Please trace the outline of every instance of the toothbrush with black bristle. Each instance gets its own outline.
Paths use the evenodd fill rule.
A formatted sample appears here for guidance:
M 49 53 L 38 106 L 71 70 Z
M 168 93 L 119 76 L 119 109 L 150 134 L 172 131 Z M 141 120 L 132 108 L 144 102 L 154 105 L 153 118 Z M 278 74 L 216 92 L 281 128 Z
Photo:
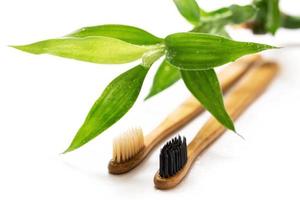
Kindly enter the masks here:
M 186 139 L 185 137 L 181 138 L 181 136 L 179 136 L 174 138 L 168 142 L 164 145 L 160 152 L 160 158 L 159 162 L 160 164 L 159 173 L 160 177 L 167 178 L 174 175 L 175 174 L 184 166 L 187 161 L 187 148 Z
M 159 189 L 171 189 L 180 183 L 187 174 L 196 158 L 211 144 L 225 132 L 226 130 L 216 119 L 212 118 L 207 121 L 187 147 L 185 137 L 182 140 L 180 136 L 167 142 L 161 150 L 159 160 L 159 169 L 154 178 L 155 187 Z M 248 72 L 228 95 L 225 99 L 225 104 L 228 112 L 233 119 L 236 119 L 266 88 L 270 83 L 277 73 L 279 66 L 275 63 L 267 63 L 267 62 L 253 68 Z
M 162 142 L 167 137 L 182 127 L 194 118 L 204 111 L 204 109 L 200 103 L 193 97 L 189 98 L 173 112 L 157 127 L 150 133 L 148 135 L 144 136 L 141 128 L 132 128 L 127 131 L 114 140 L 113 145 L 113 156 L 108 166 L 108 169 L 111 174 L 120 174 L 125 173 L 131 170 L 144 160 L 154 148 L 157 145 Z M 227 90 L 249 70 L 253 66 L 261 61 L 261 57 L 257 55 L 253 55 L 242 58 L 233 63 L 220 73 L 219 76 L 221 86 L 224 92 Z

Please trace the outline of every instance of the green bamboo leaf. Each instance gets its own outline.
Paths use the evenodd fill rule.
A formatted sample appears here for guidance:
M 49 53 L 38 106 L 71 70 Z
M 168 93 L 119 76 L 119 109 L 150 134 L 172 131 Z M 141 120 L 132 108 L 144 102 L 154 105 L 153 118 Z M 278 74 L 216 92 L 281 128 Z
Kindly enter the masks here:
M 282 20 L 281 18 L 282 23 L 281 26 L 285 28 L 292 29 L 296 29 L 300 28 L 300 16 L 293 16 L 282 13 L 281 16 Z
M 223 8 L 213 11 L 204 13 L 204 16 L 201 16 L 201 20 L 200 24 L 193 29 L 192 32 L 203 33 L 207 33 L 221 36 L 230 38 L 229 34 L 226 32 L 225 27 L 226 25 L 231 23 L 231 17 L 232 15 L 231 11 L 227 8 Z
M 200 9 L 196 1 L 194 0 L 173 0 L 176 5 L 176 6 L 178 10 L 184 18 L 192 24 L 195 25 L 199 24 L 200 20 Z
M 234 125 L 230 117 L 226 111 L 223 100 L 222 93 L 218 80 L 216 73 L 212 68 L 208 70 L 203 70 L 193 71 L 181 70 L 181 75 L 184 82 L 187 87 L 190 91 L 209 112 L 222 124 L 227 128 L 231 130 L 235 131 Z
M 254 20 L 252 29 L 253 33 L 258 34 L 262 34 L 266 33 L 265 22 L 266 24 L 266 15 L 268 11 L 266 0 L 253 0 L 253 3 L 257 9 L 257 12 Z
M 202 24 L 194 28 L 191 32 L 202 33 L 207 33 L 215 35 L 223 36 L 224 37 L 231 38 L 227 31 L 225 29 L 225 24 L 221 21 L 223 20 L 216 20 L 218 21 L 214 21 L 214 23 L 212 23 L 209 21 L 200 23 Z
M 147 73 L 148 69 L 142 66 L 143 65 L 138 65 L 115 78 L 106 88 L 100 97 L 95 103 L 88 114 L 83 124 L 75 136 L 73 140 L 68 148 L 65 152 L 69 152 L 74 150 L 80 147 L 88 142 L 100 134 L 119 120 L 123 116 L 127 113 L 127 112 L 133 105 L 137 98 L 139 94 L 144 80 Z
M 169 87 L 179 80 L 181 78 L 179 70 L 177 69 L 165 60 L 164 60 L 159 67 L 154 77 L 153 81 L 152 86 L 149 93 L 145 99 L 146 100 L 155 95 L 161 92 Z
M 257 9 L 257 11 L 253 26 L 253 32 L 259 34 L 263 34 L 267 32 L 274 34 L 280 26 L 281 24 L 281 15 L 279 7 L 279 0 L 254 0 L 253 2 Z
M 224 7 L 210 12 L 206 12 L 202 17 L 201 15 L 201 22 L 209 22 L 213 23 L 217 22 L 218 23 L 223 22 L 224 26 L 226 24 L 238 24 L 247 21 L 251 19 L 255 16 L 256 10 L 255 6 L 251 5 L 239 6 L 241 5 L 232 4 L 234 5 L 232 5 L 228 7 Z
M 209 12 L 201 12 L 201 20 L 200 24 L 193 29 L 192 32 L 204 33 L 208 33 L 225 37 L 230 38 L 229 34 L 225 31 L 225 26 L 231 24 L 238 24 L 247 21 L 251 20 L 255 15 L 256 11 L 256 8 L 252 5 L 248 5 L 244 6 L 236 5 L 235 4 L 228 7 L 220 8 L 220 9 Z
M 224 8 L 219 8 L 219 9 L 208 12 L 206 12 L 204 16 L 201 16 L 201 20 L 208 21 L 208 20 L 211 21 L 218 19 L 221 19 L 230 18 L 232 14 L 229 8 L 227 7 L 222 7 Z
M 118 39 L 105 37 L 101 36 L 92 36 L 94 37 L 76 38 L 70 38 L 54 39 L 46 40 L 27 45 L 19 46 L 11 46 L 17 49 L 27 52 L 35 54 L 48 54 L 85 61 L 96 63 L 111 64 L 118 64 L 131 62 L 138 59 L 142 57 L 145 52 L 154 46 L 140 46 L 127 43 Z
M 91 26 L 82 28 L 66 36 L 71 37 L 79 37 L 98 36 L 102 36 L 114 38 L 133 44 L 140 45 L 152 45 L 160 43 L 164 40 L 155 36 L 150 33 L 138 28 L 132 26 L 122 25 L 112 24 L 108 24 L 110 25 Z
M 281 23 L 281 18 L 279 6 L 279 0 L 267 0 L 267 7 L 268 9 L 266 19 L 266 30 L 271 33 L 274 34 L 275 34 L 278 28 L 280 27 Z
M 243 23 L 252 19 L 255 15 L 257 10 L 256 10 L 255 6 L 251 5 L 243 5 L 245 6 L 235 5 L 235 4 L 229 7 L 230 12 L 231 10 L 231 22 L 234 24 L 238 24 Z
M 245 55 L 259 52 L 263 50 L 274 48 L 274 47 L 262 44 L 246 42 L 240 42 L 236 41 L 223 37 L 215 35 L 200 33 L 193 33 L 178 33 L 170 35 L 165 39 L 165 42 L 167 50 L 166 59 L 173 65 L 181 69 L 188 70 L 201 70 L 210 69 L 227 63 L 235 60 L 240 57 Z

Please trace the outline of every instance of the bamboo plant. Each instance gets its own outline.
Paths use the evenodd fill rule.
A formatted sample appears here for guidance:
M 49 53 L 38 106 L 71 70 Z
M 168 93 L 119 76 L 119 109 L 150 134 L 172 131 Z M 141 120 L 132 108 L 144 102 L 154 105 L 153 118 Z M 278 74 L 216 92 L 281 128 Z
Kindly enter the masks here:
M 69 146 L 65 152 L 70 152 L 82 146 L 106 130 L 124 116 L 133 105 L 138 97 L 147 73 L 153 64 L 160 58 L 164 58 L 156 72 L 150 92 L 144 99 L 148 99 L 163 91 L 180 79 L 184 82 L 187 88 L 199 101 L 220 123 L 229 129 L 235 131 L 234 125 L 224 106 L 221 89 L 214 68 L 233 61 L 245 55 L 259 52 L 265 50 L 276 48 L 268 45 L 249 42 L 241 42 L 231 39 L 225 28 L 228 25 L 241 24 L 250 29 L 256 34 L 275 33 L 281 27 L 291 29 L 300 28 L 300 17 L 292 16 L 280 11 L 279 0 L 254 0 L 250 5 L 233 5 L 208 12 L 200 8 L 195 0 L 173 0 L 180 14 L 194 26 L 190 31 L 170 34 L 164 38 L 157 37 L 150 33 L 137 27 L 113 24 L 88 27 L 82 28 L 61 38 L 51 39 L 41 41 L 27 45 L 12 46 L 17 49 L 34 54 L 49 54 L 89 62 L 103 64 L 117 64 L 128 63 L 140 59 L 140 64 L 123 73 L 110 82 L 99 98 L 95 102 L 82 125 Z

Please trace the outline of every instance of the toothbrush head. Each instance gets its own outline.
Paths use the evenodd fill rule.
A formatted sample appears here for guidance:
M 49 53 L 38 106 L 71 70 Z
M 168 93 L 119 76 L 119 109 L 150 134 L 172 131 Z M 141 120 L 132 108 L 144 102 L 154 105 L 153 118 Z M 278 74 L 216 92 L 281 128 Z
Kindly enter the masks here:
M 187 161 L 187 151 L 186 138 L 184 137 L 178 136 L 169 141 L 165 144 L 161 150 L 160 155 L 159 174 L 161 178 L 168 178 L 175 175 L 175 174 L 183 168 Z
M 113 147 L 113 156 L 112 160 L 117 163 L 120 163 L 125 162 L 129 160 L 139 153 L 144 147 L 144 139 L 143 132 L 141 128 L 132 128 L 126 131 L 126 132 L 115 139 L 114 138 Z

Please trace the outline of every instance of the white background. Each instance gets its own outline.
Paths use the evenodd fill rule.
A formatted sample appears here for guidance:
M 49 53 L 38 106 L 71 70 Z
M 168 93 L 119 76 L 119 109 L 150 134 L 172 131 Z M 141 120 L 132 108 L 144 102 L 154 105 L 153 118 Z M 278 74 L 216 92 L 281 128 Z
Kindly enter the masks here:
M 60 154 L 69 144 L 91 106 L 111 79 L 135 64 L 121 65 L 100 65 L 82 62 L 46 55 L 38 56 L 24 53 L 8 47 L 13 44 L 25 44 L 44 39 L 59 37 L 84 26 L 112 23 L 126 24 L 140 27 L 158 36 L 163 37 L 170 33 L 190 30 L 190 26 L 179 14 L 171 1 L 164 0 L 86 0 L 82 1 L 52 0 L 9 0 L 0 2 L 0 154 L 0 199 L 6 200 L 15 199 L 90 199 L 168 199 L 196 198 L 203 199 L 244 199 L 299 199 L 300 170 L 300 134 L 299 130 L 300 96 L 300 48 L 286 48 L 266 53 L 266 57 L 276 59 L 281 65 L 281 73 L 265 94 L 258 99 L 251 107 L 236 123 L 237 131 L 246 138 L 245 142 L 229 131 L 197 160 L 187 178 L 175 189 L 168 191 L 159 191 L 154 188 L 152 179 L 158 167 L 158 149 L 139 167 L 130 173 L 120 176 L 108 175 L 107 164 L 111 156 L 111 143 L 113 138 L 131 126 L 141 126 L 147 133 L 172 110 L 186 98 L 189 94 L 181 82 L 160 95 L 144 103 L 143 99 L 148 92 L 156 66 L 151 70 L 138 101 L 128 115 L 100 136 L 80 149 L 66 155 Z M 232 35 L 236 40 L 256 41 L 283 46 L 290 43 L 300 43 L 300 31 L 280 30 L 275 38 L 268 36 L 253 36 L 249 31 L 231 30 Z M 205 114 L 179 132 L 190 140 L 209 115 Z M 203 0 L 198 2 L 204 9 L 211 9 L 232 3 L 245 3 L 249 1 L 233 1 Z M 292 14 L 300 14 L 300 2 L 295 0 L 282 0 L 282 8 Z

